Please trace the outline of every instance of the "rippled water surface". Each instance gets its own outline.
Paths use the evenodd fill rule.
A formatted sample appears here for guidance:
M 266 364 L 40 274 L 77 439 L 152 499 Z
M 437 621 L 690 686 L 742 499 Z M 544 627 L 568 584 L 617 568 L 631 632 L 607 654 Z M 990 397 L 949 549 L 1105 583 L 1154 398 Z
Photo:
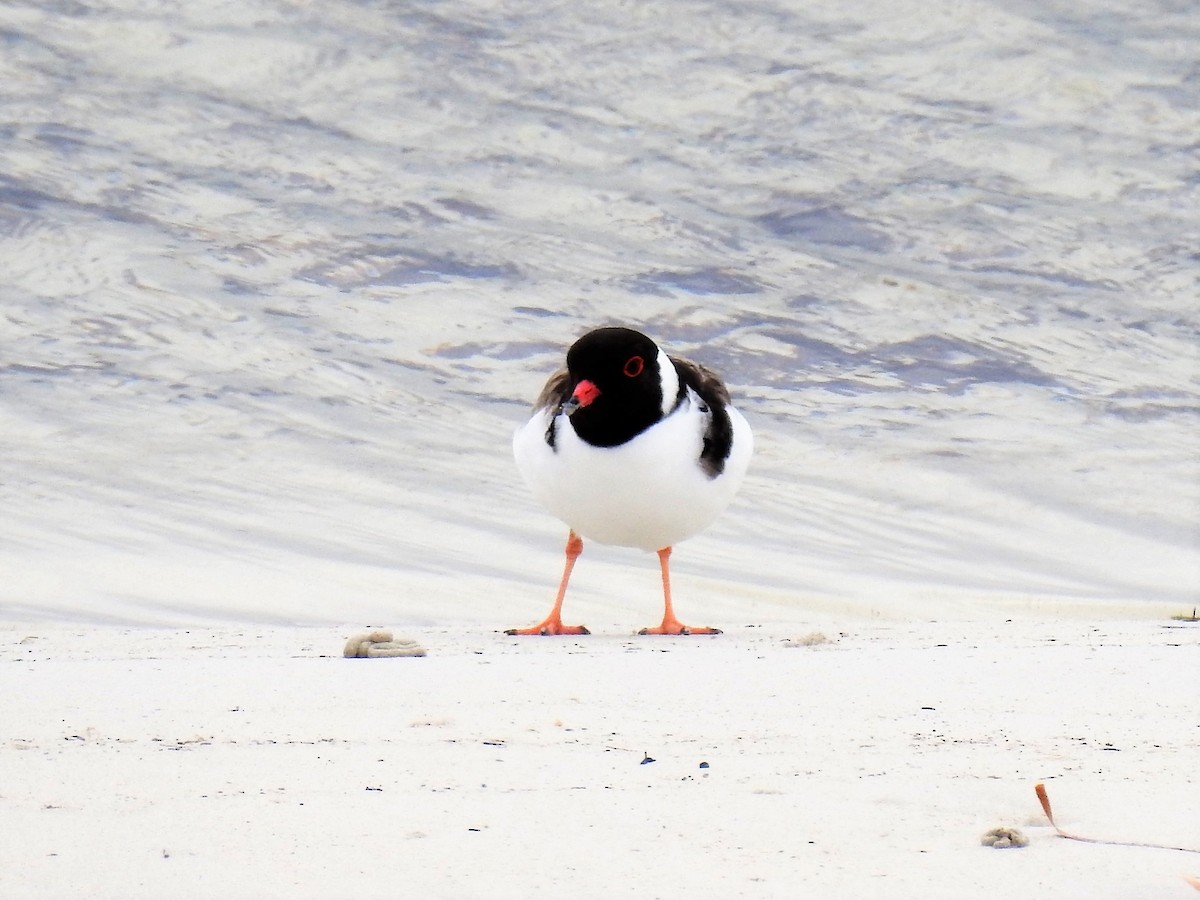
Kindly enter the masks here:
M 1200 596 L 1200 20 L 1191 2 L 1021 3 L 629 3 L 421 2 L 180 4 L 7 3 L 0 18 L 0 615 L 170 622 L 215 618 L 302 621 L 471 620 L 501 627 L 540 617 L 556 578 L 563 528 L 534 506 L 510 463 L 509 436 L 568 343 L 594 324 L 625 322 L 723 371 L 758 435 L 758 453 L 741 497 L 716 527 L 676 552 L 676 575 L 691 607 L 724 624 L 847 612 L 913 615 L 1095 603 L 1181 611 Z M 595 619 L 637 623 L 656 607 L 653 557 L 592 547 L 577 571 L 574 602 Z

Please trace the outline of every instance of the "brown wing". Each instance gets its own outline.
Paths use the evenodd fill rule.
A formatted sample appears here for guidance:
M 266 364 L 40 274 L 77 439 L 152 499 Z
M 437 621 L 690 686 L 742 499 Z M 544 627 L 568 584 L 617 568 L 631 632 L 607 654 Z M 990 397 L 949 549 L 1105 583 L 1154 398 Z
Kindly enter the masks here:
M 570 397 L 569 384 L 569 372 L 564 368 L 554 373 L 547 381 L 534 404 L 534 410 L 548 409 L 556 409 Z
M 543 410 L 550 410 L 552 414 L 544 436 L 546 442 L 552 449 L 556 450 L 556 427 L 559 409 L 570 397 L 571 392 L 569 373 L 565 368 L 554 373 L 547 381 L 535 402 L 534 409 L 535 414 Z
M 732 449 L 733 432 L 732 425 L 727 409 L 730 399 L 729 391 L 722 380 L 715 372 L 700 364 L 682 358 L 670 357 L 680 377 L 681 397 L 685 386 L 692 388 L 705 404 L 708 416 L 699 463 L 709 478 L 715 478 L 721 474 Z
M 719 403 L 726 406 L 730 401 L 730 394 L 722 379 L 715 372 L 703 365 L 687 359 L 676 357 L 670 357 L 681 377 L 681 381 L 692 387 L 701 398 L 711 403 Z

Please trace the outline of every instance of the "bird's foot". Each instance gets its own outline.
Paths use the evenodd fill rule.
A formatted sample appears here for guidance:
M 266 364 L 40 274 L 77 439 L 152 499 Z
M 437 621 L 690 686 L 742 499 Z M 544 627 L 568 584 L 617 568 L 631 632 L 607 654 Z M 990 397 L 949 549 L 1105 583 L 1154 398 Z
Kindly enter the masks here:
M 639 631 L 638 635 L 713 635 L 722 633 L 720 629 L 705 627 L 690 627 L 672 618 L 664 620 L 660 626 L 644 628 Z
M 584 626 L 566 626 L 560 620 L 548 619 L 532 627 L 521 629 L 509 629 L 503 632 L 507 635 L 538 635 L 542 636 L 557 635 L 589 635 L 590 631 Z

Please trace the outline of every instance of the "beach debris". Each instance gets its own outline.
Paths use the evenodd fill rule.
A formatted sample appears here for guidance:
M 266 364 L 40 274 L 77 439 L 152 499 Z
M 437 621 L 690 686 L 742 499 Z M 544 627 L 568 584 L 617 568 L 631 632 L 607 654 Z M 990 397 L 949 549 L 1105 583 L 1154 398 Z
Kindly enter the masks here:
M 1137 847 L 1168 850 L 1191 853 L 1200 853 L 1200 849 L 1154 843 L 1091 838 L 1080 836 L 1066 832 L 1058 826 L 1054 819 L 1048 795 L 1044 785 L 1038 782 L 1035 786 L 1035 792 L 1045 816 L 1059 837 L 1082 842 L 1114 846 Z
M 376 629 L 349 638 L 342 653 L 345 658 L 415 657 L 424 657 L 427 651 L 415 640 L 408 638 L 395 638 L 390 630 Z
M 981 839 L 981 845 L 998 849 L 1026 847 L 1029 843 L 1029 839 L 1018 829 L 1010 827 L 995 827 L 985 833 Z
M 819 631 L 814 631 L 794 639 L 790 639 L 788 643 L 794 647 L 813 647 L 822 645 L 832 643 L 831 639 L 823 633 Z

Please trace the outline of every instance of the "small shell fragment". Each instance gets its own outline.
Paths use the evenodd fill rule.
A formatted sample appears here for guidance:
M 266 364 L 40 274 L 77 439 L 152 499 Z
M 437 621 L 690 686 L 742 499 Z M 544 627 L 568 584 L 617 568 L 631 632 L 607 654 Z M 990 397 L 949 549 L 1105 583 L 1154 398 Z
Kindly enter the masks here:
M 426 655 L 425 649 L 415 640 L 408 638 L 394 638 L 391 630 L 377 629 L 372 631 L 353 636 L 346 643 L 343 653 L 344 658 L 373 658 L 406 656 L 411 657 L 422 657 Z
M 1011 848 L 1019 848 L 1027 846 L 1029 842 L 1028 838 L 1018 829 L 1009 827 L 998 827 L 990 830 L 981 837 L 981 844 L 998 849 Z

